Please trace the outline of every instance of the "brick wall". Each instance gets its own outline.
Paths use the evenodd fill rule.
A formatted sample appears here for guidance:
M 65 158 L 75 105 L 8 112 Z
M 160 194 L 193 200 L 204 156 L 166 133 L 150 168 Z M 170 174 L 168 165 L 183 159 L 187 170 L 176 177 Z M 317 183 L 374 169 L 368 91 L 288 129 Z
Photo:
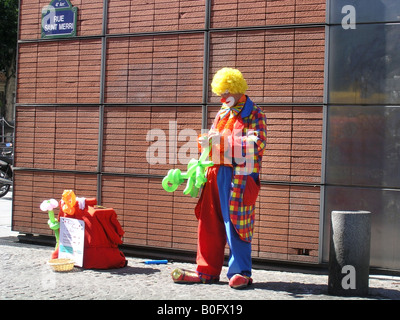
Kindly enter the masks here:
M 207 119 L 209 126 L 218 109 L 218 97 L 213 96 L 209 88 L 204 88 L 218 69 L 224 66 L 240 68 L 248 81 L 248 95 L 265 110 L 268 120 L 268 143 L 262 166 L 262 190 L 257 201 L 257 218 L 252 256 L 260 258 L 318 263 L 322 141 L 325 32 L 325 0 L 245 1 L 171 1 L 109 0 L 105 9 L 102 1 L 70 1 L 78 10 L 77 38 L 40 40 L 41 8 L 50 1 L 21 1 L 18 68 L 13 229 L 20 232 L 51 235 L 46 216 L 38 209 L 41 201 L 48 198 L 60 198 L 64 189 L 73 189 L 78 196 L 97 197 L 102 205 L 114 207 L 125 232 L 124 243 L 131 245 L 195 251 L 197 223 L 193 211 L 197 200 L 183 195 L 181 189 L 169 194 L 161 188 L 161 179 L 171 167 L 186 168 L 175 151 L 194 142 L 184 132 L 200 132 L 203 118 Z M 166 133 L 167 145 L 164 153 L 156 156 L 166 158 L 167 164 L 152 164 L 147 161 L 146 153 L 155 140 L 147 135 L 154 128 Z

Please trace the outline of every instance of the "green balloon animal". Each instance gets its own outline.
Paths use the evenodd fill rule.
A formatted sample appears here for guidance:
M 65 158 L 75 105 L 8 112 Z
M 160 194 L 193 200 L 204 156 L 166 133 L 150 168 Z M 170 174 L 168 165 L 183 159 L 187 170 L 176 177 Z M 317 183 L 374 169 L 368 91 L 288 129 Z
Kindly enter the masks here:
M 185 195 L 190 194 L 192 198 L 197 196 L 201 187 L 207 180 L 206 175 L 206 171 L 207 167 L 213 166 L 213 161 L 205 161 L 208 155 L 209 151 L 209 147 L 206 147 L 198 160 L 194 159 L 190 160 L 187 166 L 187 171 L 182 173 L 180 169 L 171 169 L 162 181 L 162 185 L 165 191 L 170 192 L 174 192 L 187 178 L 187 183 L 185 188 L 183 192 Z

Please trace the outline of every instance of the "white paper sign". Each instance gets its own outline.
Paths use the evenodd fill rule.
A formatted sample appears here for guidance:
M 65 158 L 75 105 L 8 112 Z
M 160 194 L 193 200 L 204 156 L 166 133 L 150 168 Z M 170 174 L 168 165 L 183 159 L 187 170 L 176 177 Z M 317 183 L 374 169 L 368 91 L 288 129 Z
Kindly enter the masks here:
M 83 220 L 61 217 L 60 220 L 60 227 L 59 250 L 59 258 L 66 258 L 71 259 L 75 261 L 75 265 L 81 267 L 83 266 L 84 236 L 85 224 Z

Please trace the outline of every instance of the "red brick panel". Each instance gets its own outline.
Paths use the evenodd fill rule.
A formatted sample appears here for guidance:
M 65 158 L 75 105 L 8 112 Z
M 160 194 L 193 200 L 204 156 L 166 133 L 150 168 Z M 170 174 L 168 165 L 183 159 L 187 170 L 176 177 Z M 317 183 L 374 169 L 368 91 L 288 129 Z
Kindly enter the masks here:
M 48 219 L 48 213 L 40 210 L 41 201 L 53 198 L 60 201 L 64 190 L 74 190 L 75 194 L 80 197 L 92 198 L 96 197 L 97 183 L 96 175 L 85 174 L 85 175 L 62 173 L 39 172 L 19 171 L 14 171 L 13 200 L 14 204 L 13 213 L 13 229 L 23 233 L 32 233 L 46 235 L 51 235 L 52 233 L 47 224 Z M 58 209 L 55 212 L 57 215 Z
M 262 185 L 259 196 L 260 206 L 260 210 L 256 214 L 256 225 L 259 225 L 259 258 L 265 258 L 272 259 L 287 260 L 288 249 L 289 215 L 290 206 L 289 203 L 289 195 L 290 191 L 288 186 L 276 186 Z
M 43 7 L 49 5 L 50 1 L 46 0 L 36 0 L 32 1 L 20 1 L 19 12 L 20 17 L 19 22 L 19 40 L 33 39 L 37 39 L 41 37 L 41 20 L 42 14 L 41 12 Z
M 207 118 L 207 129 L 208 131 L 211 127 L 211 125 L 212 125 L 216 115 L 220 108 L 221 107 L 213 106 L 208 106 L 207 111 L 208 111 Z
M 211 28 L 229 28 L 243 26 L 258 26 L 267 24 L 266 17 L 266 9 L 267 1 L 252 0 L 247 2 L 241 1 L 213 0 L 211 10 Z
M 320 187 L 290 186 L 290 210 L 289 217 L 288 248 L 289 260 L 294 261 L 318 263 L 319 224 L 320 206 Z
M 77 25 L 77 35 L 82 36 L 101 35 L 102 31 L 103 9 L 103 0 L 70 0 L 73 6 L 78 8 Z M 41 38 L 41 28 L 42 8 L 50 4 L 51 0 L 34 0 L 32 1 L 21 1 L 19 10 L 20 14 L 19 33 L 19 40 L 37 39 Z
M 173 193 L 173 206 L 172 210 L 173 214 L 172 237 L 172 247 L 175 249 L 189 250 L 195 252 L 197 247 L 197 230 L 198 222 L 194 212 L 195 205 L 197 204 L 198 198 L 193 198 L 188 195 L 184 195 L 182 191 L 183 188 L 181 188 L 177 191 Z
M 177 78 L 177 103 L 197 103 L 202 102 L 202 95 L 203 83 L 204 43 L 203 34 L 195 34 L 191 35 L 179 35 L 178 42 Z
M 264 79 L 263 102 L 268 103 L 290 103 L 293 101 L 294 71 L 294 44 L 295 32 L 292 28 L 287 30 L 269 30 L 265 35 L 265 48 Z
M 241 70 L 249 86 L 248 94 L 259 103 L 322 103 L 323 99 L 324 59 L 324 29 L 320 28 L 299 29 L 264 30 L 232 32 L 211 32 L 210 49 L 210 81 L 217 70 L 223 67 L 233 67 Z M 218 98 L 209 89 L 210 102 L 217 102 Z
M 15 135 L 14 140 L 15 144 L 14 161 L 14 165 L 17 167 L 32 167 L 34 159 L 35 137 L 35 117 L 36 113 L 35 111 L 36 107 L 26 107 L 22 108 L 16 107 L 15 118 Z
M 195 251 L 197 243 L 197 221 L 193 213 L 197 200 L 183 194 L 184 184 L 171 194 L 162 189 L 161 180 L 171 168 L 178 168 L 185 172 L 188 160 L 198 157 L 196 138 L 201 131 L 203 93 L 204 37 L 205 11 L 205 1 L 177 0 L 122 1 L 112 0 L 108 2 L 107 33 L 124 37 L 106 37 L 105 82 L 104 133 L 103 137 L 101 191 L 102 205 L 114 208 L 125 231 L 124 244 Z M 252 257 L 318 263 L 320 188 L 311 186 L 321 182 L 322 129 L 323 123 L 322 106 L 323 100 L 325 27 L 294 28 L 294 24 L 325 23 L 325 0 L 242 1 L 214 0 L 210 3 L 211 16 L 209 81 L 221 67 L 235 67 L 242 71 L 249 85 L 248 94 L 254 102 L 265 105 L 268 136 L 262 166 L 261 178 L 264 183 L 281 183 L 277 185 L 263 184 L 256 206 L 256 219 Z M 64 189 L 73 189 L 78 196 L 95 197 L 97 192 L 99 121 L 99 107 L 83 105 L 100 103 L 102 38 L 91 37 L 58 41 L 26 42 L 19 45 L 17 106 L 16 110 L 15 167 L 32 169 L 86 171 L 91 174 L 15 170 L 13 229 L 23 233 L 53 234 L 47 224 L 47 214 L 40 211 L 39 204 L 47 198 L 60 199 Z M 102 32 L 103 1 L 72 0 L 72 4 L 78 7 L 78 36 L 100 36 Z M 40 10 L 51 1 L 36 0 L 36 3 L 21 1 L 20 40 L 40 39 Z M 286 24 L 286 28 L 258 30 L 217 30 L 222 29 Z M 219 106 L 208 106 L 207 120 L 209 129 Z M 209 104 L 219 103 L 219 97 L 214 96 L 209 88 Z M 147 32 L 182 31 L 190 32 L 157 35 Z M 310 184 L 309 186 L 289 185 L 293 182 Z
M 322 103 L 324 80 L 324 63 L 325 41 L 325 32 L 323 28 L 312 28 L 310 29 L 296 29 L 295 34 L 294 61 L 294 78 L 293 101 L 295 103 Z
M 148 148 L 146 151 L 149 173 L 154 174 L 166 175 L 169 170 L 178 166 L 183 169 L 183 166 L 181 165 L 175 160 L 177 155 L 176 140 L 177 131 L 173 128 L 176 121 L 177 111 L 177 107 L 154 107 L 152 110 L 149 121 L 152 131 L 145 134 L 147 135 L 149 141 Z
M 98 128 L 99 120 L 98 107 L 17 107 L 16 114 L 16 131 L 15 142 L 17 150 L 15 157 L 15 166 L 20 167 L 40 169 L 75 170 L 80 171 L 96 171 L 98 154 Z
M 321 183 L 322 135 L 323 120 L 322 107 L 280 106 L 268 107 L 262 107 L 267 119 L 267 142 L 263 157 L 261 173 L 261 180 L 267 181 Z M 219 108 L 217 107 L 208 107 L 208 129 L 209 129 Z
M 32 217 L 33 207 L 33 173 L 31 172 L 14 171 L 13 180 L 13 201 L 12 224 L 12 229 L 18 231 L 22 233 L 32 233 Z M 47 190 L 51 190 L 51 186 L 49 186 Z M 40 199 L 39 201 L 38 206 L 40 206 Z M 46 199 L 43 197 L 42 201 Z M 46 227 L 43 225 L 43 229 Z M 45 219 L 44 217 L 41 218 Z
M 149 179 L 149 190 L 148 188 L 149 203 L 147 212 L 148 216 L 148 232 L 147 236 L 148 238 L 147 242 L 148 246 L 172 248 L 173 208 L 174 204 L 172 198 L 174 194 L 166 192 L 162 189 L 161 180 L 157 179 Z
M 177 78 L 178 62 L 178 36 L 163 36 L 154 38 L 153 44 L 152 63 L 152 81 L 151 85 L 152 91 L 151 98 L 151 102 L 177 102 L 178 84 Z
M 37 81 L 37 72 L 38 50 L 38 43 L 33 43 L 28 45 L 19 45 L 19 54 L 17 63 L 18 67 L 17 92 L 17 98 L 18 102 L 25 101 L 36 101 Z
M 77 36 L 85 36 L 98 35 L 102 34 L 103 14 L 103 0 L 72 0 L 71 2 L 73 6 L 78 7 L 77 28 Z
M 102 205 L 113 208 L 117 213 L 120 222 L 125 232 L 124 239 L 124 244 L 139 245 L 144 245 L 156 247 L 167 248 L 172 247 L 173 211 L 173 194 L 165 192 L 161 186 L 161 180 L 157 179 L 140 178 L 132 177 L 120 177 L 104 175 L 102 181 Z
M 262 172 L 261 177 L 263 180 L 274 181 L 317 183 L 321 182 L 322 133 L 323 120 L 322 107 L 282 107 L 265 107 L 263 108 L 267 118 L 267 145 L 264 154 Z
M 178 168 L 183 171 L 186 171 L 187 165 L 191 158 L 198 158 L 197 147 L 197 138 L 201 131 L 201 107 L 153 107 L 150 121 L 152 130 L 157 129 L 160 133 L 158 136 L 157 131 L 150 140 L 150 147 L 160 146 L 157 153 L 153 152 L 149 155 L 148 160 L 153 162 L 149 166 L 149 173 L 154 174 L 166 175 L 170 169 Z M 162 149 L 161 138 L 166 141 L 165 149 Z M 152 158 L 153 154 L 157 159 Z
M 296 20 L 296 0 L 282 0 L 278 1 L 268 0 L 266 3 L 266 24 L 274 25 L 289 24 L 294 24 Z M 322 2 L 324 1 L 319 1 Z
M 148 174 L 148 164 L 146 160 L 146 151 L 149 144 L 146 140 L 147 133 L 150 129 L 150 121 L 149 123 L 151 107 L 119 107 L 106 107 L 104 114 L 103 157 L 103 171 L 107 172 L 122 173 L 137 173 Z
M 118 218 L 125 232 L 124 239 L 124 244 L 158 247 L 159 248 L 172 248 L 180 250 L 185 250 L 196 251 L 197 241 L 197 227 L 198 223 L 194 213 L 194 208 L 199 198 L 192 198 L 188 195 L 184 195 L 182 191 L 183 187 L 172 193 L 168 193 L 162 188 L 160 179 L 103 175 L 102 180 L 102 205 L 113 208 L 117 212 Z M 258 250 L 255 246 L 256 240 L 253 244 L 255 255 Z
M 141 52 L 139 53 L 142 65 L 142 75 L 137 74 L 133 76 L 136 80 L 135 82 L 140 89 L 137 90 L 133 82 L 130 88 L 128 88 L 128 75 L 133 73 L 134 67 L 133 65 L 130 71 L 128 60 L 129 58 L 129 49 L 130 43 L 129 38 L 119 38 L 117 39 L 109 39 L 107 42 L 107 64 L 105 94 L 107 102 L 112 101 L 115 103 L 125 103 L 127 99 L 128 90 L 131 90 L 132 86 L 134 91 L 138 91 L 138 101 L 141 101 L 140 96 L 147 97 L 149 96 L 151 82 L 146 82 L 145 78 L 151 68 L 151 56 L 148 58 L 146 53 L 151 53 L 152 47 L 152 39 L 142 40 L 142 38 L 136 38 L 138 45 L 131 49 Z M 134 60 L 134 53 L 132 53 L 131 58 L 135 66 L 138 62 Z M 145 61 L 147 65 L 145 68 Z
M 291 181 L 296 182 L 321 183 L 322 142 L 322 138 L 323 120 L 322 107 L 293 107 L 292 143 L 291 162 Z
M 287 182 L 291 180 L 292 129 L 293 121 L 292 117 L 293 113 L 293 107 L 262 107 L 267 117 L 267 141 L 266 148 L 264 152 L 261 174 L 261 179 L 269 181 L 285 181 Z
M 318 263 L 319 221 L 319 203 L 320 191 L 319 187 L 267 185 L 262 185 L 259 198 L 260 204 L 260 209 L 256 214 L 256 224 L 259 224 L 259 257 L 275 260 L 285 260 Z
M 326 15 L 326 0 L 295 0 L 294 2 L 296 3 L 295 22 L 296 24 L 315 23 L 324 23 Z M 283 1 L 273 1 L 278 4 Z
M 187 30 L 200 29 L 204 28 L 205 6 L 205 0 L 200 0 L 196 1 L 190 0 L 153 0 L 149 1 L 137 0 L 123 1 L 113 0 L 108 3 L 108 33 L 112 34 L 119 33 L 130 33 L 153 32 L 180 30 Z
M 226 28 L 252 26 L 277 25 L 288 24 L 315 23 L 325 23 L 325 0 L 282 0 L 278 1 L 274 0 L 265 0 L 267 1 L 253 0 L 244 1 L 236 0 L 232 1 L 228 0 L 213 0 L 211 10 L 211 28 Z
M 197 149 L 197 137 L 201 131 L 201 107 L 156 107 L 121 106 L 117 107 L 106 107 L 104 115 L 103 162 L 103 168 L 104 172 L 166 175 L 169 169 L 178 168 L 184 171 L 188 162 L 192 158 L 198 158 Z
M 72 40 L 74 41 L 46 42 L 34 44 L 20 44 L 19 49 L 17 103 L 99 103 L 100 88 L 101 40 Z
M 262 185 L 256 211 L 256 224 L 254 237 L 253 256 L 262 258 L 284 260 L 290 260 L 315 263 L 318 261 L 319 221 L 319 215 L 320 187 L 277 185 Z M 274 107 L 262 107 L 267 117 L 267 144 L 263 159 L 261 179 L 265 181 L 320 183 L 321 179 L 322 131 L 322 107 L 276 106 Z M 208 122 L 210 126 L 219 107 L 209 107 Z
M 137 178 L 123 177 L 104 175 L 102 179 L 102 206 L 111 207 L 117 212 L 118 219 L 125 232 L 124 239 L 124 244 L 147 245 L 148 219 L 148 203 L 149 199 L 148 192 L 148 178 Z
M 107 51 L 106 96 L 106 102 L 113 103 L 140 103 L 144 102 L 163 103 L 202 103 L 203 55 L 203 36 L 199 34 L 138 37 L 113 39 L 109 40 Z
M 234 32 L 212 33 L 210 43 L 210 84 L 214 74 L 222 67 L 234 67 L 240 69 L 246 79 L 249 86 L 248 94 L 252 96 L 254 100 L 262 101 L 263 93 L 264 65 L 265 53 L 264 49 L 265 31 L 248 31 L 244 32 Z M 209 87 L 210 102 L 216 102 L 220 99 L 214 95 Z

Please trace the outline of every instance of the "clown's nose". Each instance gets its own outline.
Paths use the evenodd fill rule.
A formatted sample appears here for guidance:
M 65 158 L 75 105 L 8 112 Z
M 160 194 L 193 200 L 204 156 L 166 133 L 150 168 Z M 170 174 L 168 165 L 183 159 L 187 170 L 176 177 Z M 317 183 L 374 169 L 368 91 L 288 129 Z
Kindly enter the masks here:
M 226 98 L 221 98 L 220 102 L 223 103 L 227 102 L 226 101 Z

